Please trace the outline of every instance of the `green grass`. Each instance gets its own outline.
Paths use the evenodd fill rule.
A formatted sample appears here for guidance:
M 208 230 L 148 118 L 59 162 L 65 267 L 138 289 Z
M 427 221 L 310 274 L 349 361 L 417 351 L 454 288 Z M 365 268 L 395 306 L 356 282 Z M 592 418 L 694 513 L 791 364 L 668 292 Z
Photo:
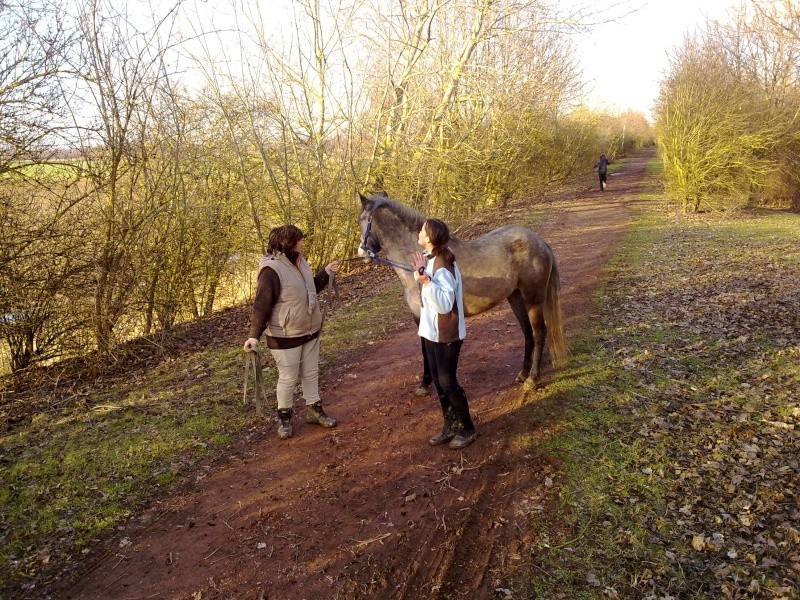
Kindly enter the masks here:
M 663 174 L 664 170 L 663 162 L 657 157 L 659 156 L 655 156 L 649 160 L 646 166 L 646 172 L 650 175 L 660 176 Z
M 798 558 L 798 523 L 785 511 L 800 490 L 786 459 L 798 451 L 797 437 L 777 427 L 797 425 L 800 409 L 800 356 L 797 297 L 800 292 L 800 215 L 766 211 L 747 213 L 731 220 L 674 219 L 651 203 L 643 207 L 623 247 L 606 271 L 606 284 L 596 297 L 598 316 L 575 344 L 569 365 L 544 392 L 542 401 L 568 408 L 557 436 L 544 441 L 522 440 L 531 450 L 557 455 L 565 464 L 558 498 L 563 518 L 541 527 L 538 546 L 529 549 L 530 572 L 515 582 L 513 598 L 640 598 L 793 597 L 787 583 L 798 576 L 789 563 Z
M 211 448 L 226 442 L 249 422 L 249 414 L 236 403 L 237 395 L 229 393 L 228 385 L 208 386 L 202 395 L 178 385 L 156 392 L 151 388 L 113 389 L 86 399 L 88 405 L 37 416 L 28 426 L 16 428 L 0 439 L 0 447 L 7 458 L 2 467 L 3 492 L 0 496 L 0 512 L 5 527 L 0 562 L 3 586 L 12 578 L 33 577 L 46 556 L 48 563 L 53 554 L 74 552 L 129 517 L 150 498 L 163 492 L 175 478 L 204 457 Z M 228 350 L 200 354 L 194 359 L 223 366 L 222 374 L 231 358 Z
M 623 169 L 625 165 L 629 162 L 630 158 L 620 158 L 609 164 L 607 169 L 609 174 L 618 172 Z
M 365 344 L 369 344 L 396 327 L 398 323 L 414 324 L 403 298 L 403 291 L 399 281 L 395 281 L 368 299 L 358 300 L 345 307 L 337 308 L 333 317 L 327 321 L 323 329 L 322 344 L 323 350 L 321 360 L 325 363 L 338 361 L 347 353 Z
M 80 403 L 35 416 L 30 423 L 14 428 L 0 436 L 0 590 L 33 578 L 66 556 L 79 554 L 96 540 L 130 518 L 148 502 L 169 493 L 171 486 L 187 478 L 206 457 L 224 452 L 227 445 L 251 428 L 263 428 L 265 424 L 256 420 L 252 406 L 242 406 L 242 353 L 238 344 L 232 347 L 198 352 L 184 361 L 169 362 L 124 384 L 85 396 Z M 322 338 L 324 364 L 338 361 L 353 349 L 353 340 L 367 341 L 378 338 L 399 319 L 410 321 L 399 284 L 394 283 L 370 298 L 335 308 L 325 326 Z M 264 381 L 270 396 L 276 376 L 272 366 L 264 368 Z
M 58 161 L 39 163 L 21 163 L 14 165 L 14 169 L 18 171 L 26 177 L 39 180 L 74 179 L 80 176 L 87 166 L 86 162 L 81 160 L 60 160 Z M 5 173 L 3 177 L 9 177 L 11 173 Z

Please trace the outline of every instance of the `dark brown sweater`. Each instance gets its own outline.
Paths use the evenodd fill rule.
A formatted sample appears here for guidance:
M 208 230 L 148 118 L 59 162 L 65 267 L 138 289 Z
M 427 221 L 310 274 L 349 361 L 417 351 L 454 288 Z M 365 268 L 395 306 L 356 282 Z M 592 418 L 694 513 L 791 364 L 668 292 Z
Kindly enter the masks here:
M 281 285 L 279 276 L 272 268 L 266 267 L 259 273 L 255 298 L 252 311 L 250 324 L 249 337 L 259 339 L 266 328 L 273 309 L 280 296 L 281 290 Z M 306 336 L 291 338 L 278 338 L 266 336 L 267 346 L 272 349 L 288 349 L 298 347 L 319 336 L 319 330 Z M 325 288 L 329 281 L 329 274 L 322 268 L 314 277 L 315 288 L 318 293 Z

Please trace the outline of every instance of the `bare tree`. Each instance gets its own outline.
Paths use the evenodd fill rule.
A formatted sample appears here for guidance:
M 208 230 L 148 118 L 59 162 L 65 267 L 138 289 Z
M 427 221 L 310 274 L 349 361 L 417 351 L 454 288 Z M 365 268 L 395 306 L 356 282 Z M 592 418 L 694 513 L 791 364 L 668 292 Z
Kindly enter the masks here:
M 59 18 L 59 6 L 50 2 L 31 0 L 11 0 L 0 3 L 0 174 L 21 169 L 27 161 L 34 161 L 41 157 L 52 147 L 57 126 L 55 119 L 61 106 L 56 77 L 64 70 L 65 53 L 72 39 L 64 27 L 64 21 Z
M 33 362 L 59 356 L 63 339 L 76 327 L 75 319 L 65 318 L 59 311 L 71 279 L 81 270 L 79 252 L 70 254 L 76 247 L 70 212 L 81 196 L 74 186 L 76 172 L 67 164 L 55 165 L 53 161 L 63 131 L 63 106 L 59 92 L 59 79 L 66 71 L 65 62 L 73 37 L 57 3 L 28 0 L 0 2 L 0 336 L 7 343 L 12 371 L 22 369 Z
M 63 218 L 63 206 L 70 194 L 79 193 L 71 185 L 66 192 L 52 174 L 48 185 L 55 191 L 49 192 L 40 181 L 25 180 L 4 183 L 0 197 L 0 257 L 5 265 L 0 270 L 0 337 L 7 343 L 12 371 L 18 371 L 34 363 L 60 357 L 76 349 L 73 337 L 83 325 L 78 314 L 71 305 L 70 298 L 87 273 L 87 258 L 83 250 L 82 229 L 74 218 Z
M 238 31 L 236 48 L 247 48 L 247 58 L 241 60 L 241 75 L 235 78 L 218 67 L 218 34 L 197 27 L 198 38 L 205 41 L 197 57 L 205 69 L 208 92 L 227 126 L 229 139 L 235 151 L 252 218 L 255 237 L 260 243 L 259 252 L 266 247 L 266 228 L 288 222 L 296 223 L 309 234 L 308 252 L 313 262 L 322 262 L 345 251 L 339 233 L 347 230 L 346 223 L 353 217 L 354 205 L 342 205 L 342 196 L 352 197 L 355 183 L 352 173 L 351 151 L 352 111 L 352 77 L 345 48 L 356 4 L 344 3 L 333 8 L 314 0 L 291 2 L 292 20 L 283 31 L 284 39 L 276 39 L 256 5 L 235 6 Z M 240 59 L 232 57 L 223 61 L 223 67 Z
M 775 32 L 778 37 L 800 41 L 800 4 L 795 0 L 750 0 L 750 4 L 760 17 L 770 23 Z
M 772 112 L 771 118 L 782 123 L 784 127 L 781 134 L 782 142 L 778 144 L 774 158 L 777 165 L 773 186 L 763 194 L 770 201 L 774 197 L 787 199 L 791 208 L 800 212 L 800 4 L 795 0 L 775 0 L 771 2 L 751 2 L 755 15 L 748 28 L 754 39 L 754 45 L 758 50 L 754 62 L 762 67 L 764 75 L 761 79 L 762 87 L 769 98 Z
M 382 100 L 377 106 L 381 108 L 376 116 L 378 124 L 375 128 L 374 145 L 365 175 L 366 182 L 374 181 L 377 189 L 383 189 L 385 185 L 382 168 L 393 159 L 397 140 L 410 125 L 412 103 L 409 98 L 410 86 L 418 64 L 432 41 L 434 20 L 441 9 L 447 6 L 445 2 L 426 0 L 419 0 L 412 4 L 400 3 L 396 23 L 387 18 L 380 10 L 376 11 L 379 18 L 386 21 L 390 31 L 395 28 L 400 32 L 398 42 L 399 50 L 391 53 L 392 45 L 383 60 L 386 70 L 385 75 L 387 82 Z
M 138 29 L 132 16 L 109 0 L 87 0 L 77 9 L 82 42 L 76 70 L 80 72 L 84 101 L 94 112 L 96 120 L 82 141 L 83 155 L 92 196 L 89 208 L 94 216 L 97 235 L 93 241 L 96 264 L 93 288 L 93 319 L 97 347 L 104 352 L 109 351 L 114 342 L 114 330 L 128 308 L 136 288 L 140 284 L 143 265 L 139 248 L 154 217 L 161 208 L 158 195 L 143 182 L 147 157 L 147 134 L 156 90 L 166 75 L 164 55 L 176 14 L 174 6 L 163 12 L 144 30 Z
M 167 329 L 183 318 L 200 316 L 211 311 L 233 256 L 242 250 L 247 234 L 247 205 L 242 196 L 242 187 L 235 155 L 231 151 L 214 109 L 206 104 L 183 97 L 173 88 L 165 87 L 149 126 L 148 144 L 150 160 L 144 165 L 146 182 L 162 197 L 161 206 L 142 248 L 143 257 L 148 263 L 145 273 L 144 331 L 149 333 L 157 320 L 161 329 Z
M 562 153 L 552 146 L 559 143 L 558 122 L 577 97 L 580 77 L 566 33 L 580 24 L 582 11 L 562 16 L 545 3 L 531 0 L 464 0 L 437 4 L 425 2 L 415 3 L 416 12 L 407 12 L 390 1 L 380 15 L 381 35 L 374 35 L 368 81 L 373 105 L 365 120 L 374 140 L 366 186 L 388 189 L 416 202 L 424 202 L 430 211 L 455 216 L 508 197 L 531 180 L 522 175 L 530 172 L 541 178 L 558 177 L 575 159 L 543 162 L 544 157 Z M 394 65 L 392 50 L 398 48 L 409 57 L 397 62 L 398 68 L 383 69 L 385 64 Z

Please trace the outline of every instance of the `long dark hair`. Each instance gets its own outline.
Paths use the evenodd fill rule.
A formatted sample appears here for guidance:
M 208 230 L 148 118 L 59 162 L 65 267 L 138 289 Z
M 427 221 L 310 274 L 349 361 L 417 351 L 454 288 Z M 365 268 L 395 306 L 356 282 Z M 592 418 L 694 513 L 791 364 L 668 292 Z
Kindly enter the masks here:
M 452 265 L 455 261 L 455 255 L 447 246 L 450 240 L 450 234 L 448 226 L 442 220 L 431 218 L 425 221 L 424 227 L 433 247 L 431 255 L 435 257 L 441 257 L 444 262 L 448 265 Z

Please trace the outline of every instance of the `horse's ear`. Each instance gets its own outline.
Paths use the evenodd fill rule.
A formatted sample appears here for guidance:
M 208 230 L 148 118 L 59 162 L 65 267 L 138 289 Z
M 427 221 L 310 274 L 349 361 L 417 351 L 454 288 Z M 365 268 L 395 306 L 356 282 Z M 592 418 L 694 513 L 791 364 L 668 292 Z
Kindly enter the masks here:
M 361 202 L 362 208 L 363 209 L 365 210 L 373 204 L 374 202 L 360 193 L 359 192 L 359 197 Z

